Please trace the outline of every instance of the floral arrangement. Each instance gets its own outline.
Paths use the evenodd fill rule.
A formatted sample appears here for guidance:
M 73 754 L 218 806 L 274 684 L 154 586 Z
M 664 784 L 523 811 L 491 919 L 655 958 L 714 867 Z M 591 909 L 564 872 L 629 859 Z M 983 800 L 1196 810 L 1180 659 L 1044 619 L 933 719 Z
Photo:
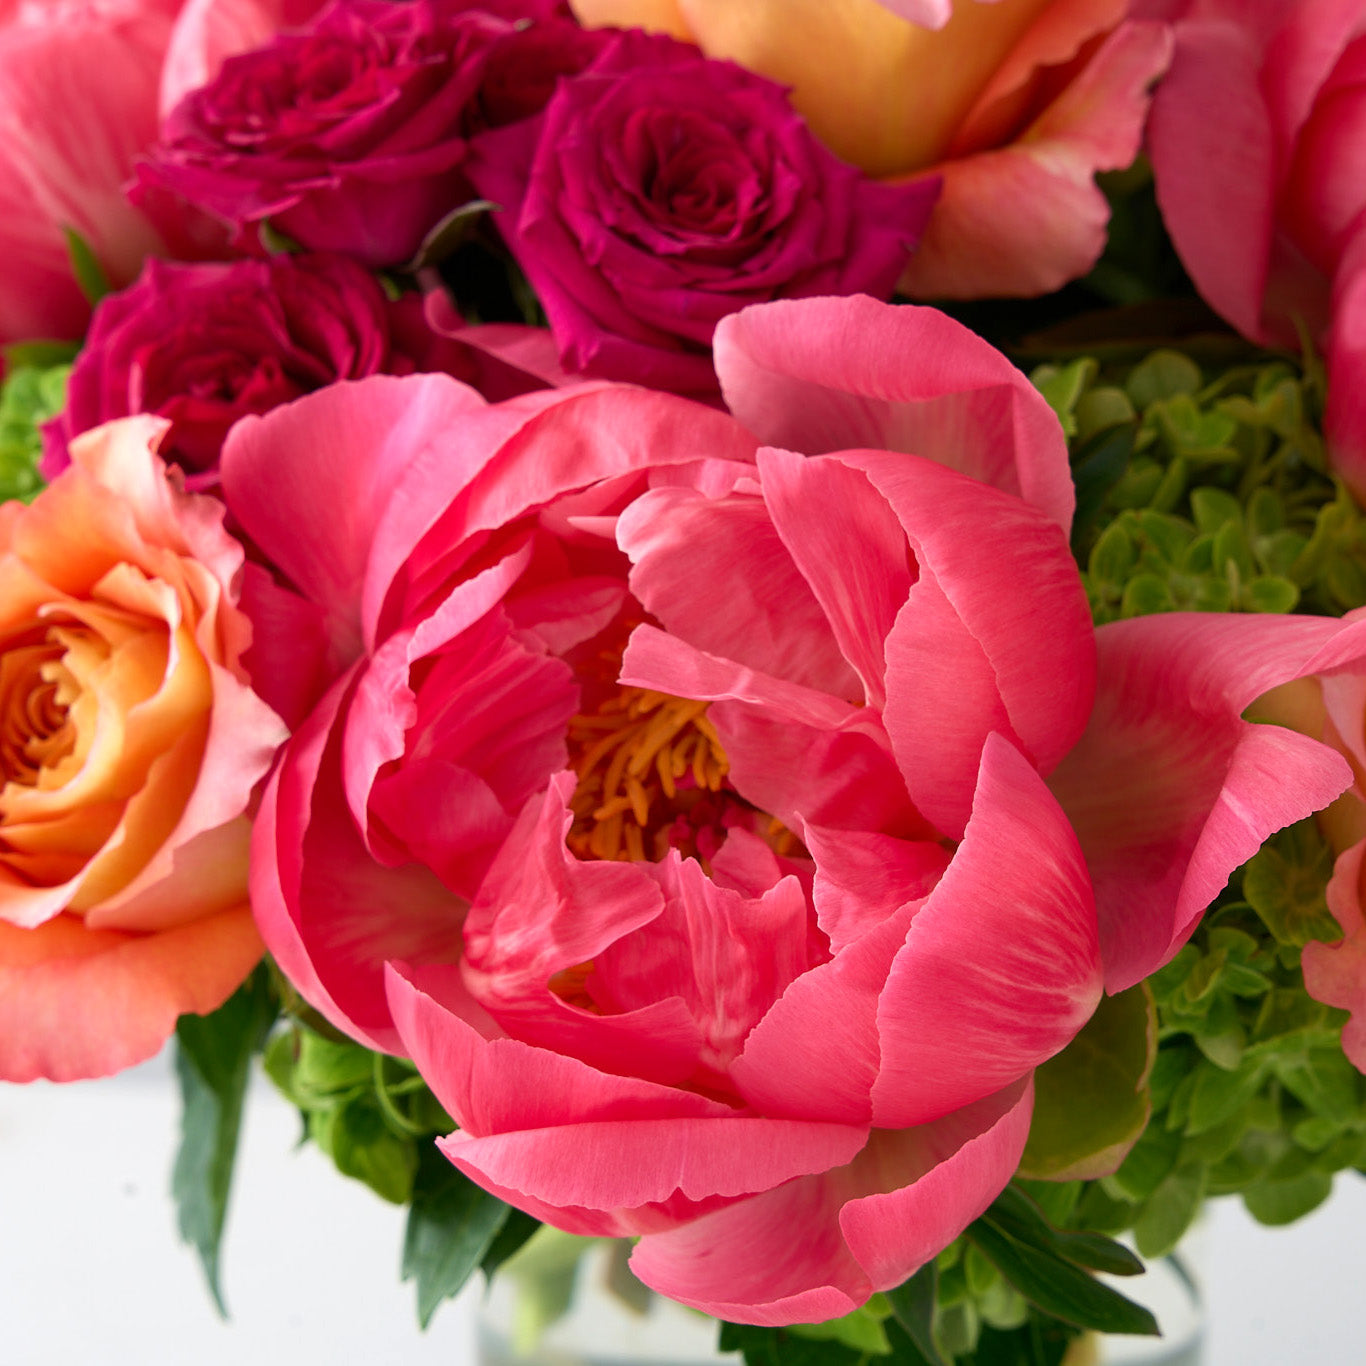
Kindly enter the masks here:
M 1336 1171 L 1366 1167 L 1366 522 L 1366 14 L 1336 0 L 328 0 L 18 0 L 1 10 L 0 554 L 4 720 L 0 798 L 0 1079 L 109 1076 L 175 1043 L 186 1115 L 174 1193 L 214 1292 L 246 1079 L 257 1056 L 340 1171 L 409 1209 L 404 1261 L 423 1323 L 474 1275 L 512 1274 L 551 1233 L 620 1241 L 639 1284 L 719 1321 L 718 1352 L 748 1363 L 1071 1366 L 1092 1332 L 1155 1333 L 1158 1323 L 1110 1282 L 1173 1250 L 1207 1198 L 1238 1193 L 1259 1220 L 1289 1223 L 1328 1197 Z

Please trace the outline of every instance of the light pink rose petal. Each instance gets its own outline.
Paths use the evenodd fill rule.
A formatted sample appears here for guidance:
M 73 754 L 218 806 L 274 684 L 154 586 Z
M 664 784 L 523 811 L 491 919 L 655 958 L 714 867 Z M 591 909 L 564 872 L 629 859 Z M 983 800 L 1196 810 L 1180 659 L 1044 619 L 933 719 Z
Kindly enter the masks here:
M 861 679 L 864 703 L 880 708 L 885 701 L 885 642 L 911 588 L 914 572 L 908 561 L 907 535 L 890 507 L 865 476 L 835 460 L 812 458 L 774 449 L 760 449 L 759 462 L 765 502 L 774 527 L 820 605 L 842 653 Z
M 1011 1084 L 1066 1045 L 1090 1016 L 1101 995 L 1101 968 L 1094 901 L 1081 850 L 1065 816 L 1033 769 L 1008 742 L 992 735 L 984 748 L 973 815 L 952 862 L 912 922 L 906 942 L 887 975 L 878 1013 L 882 1060 L 872 1097 L 877 1128 L 900 1128 L 933 1120 Z
M 1065 440 L 1055 415 L 1022 373 L 977 335 L 935 309 L 887 305 L 861 295 L 849 298 L 784 301 L 744 310 L 721 321 L 713 341 L 716 367 L 729 409 L 767 445 L 808 454 L 855 449 L 880 449 L 919 454 L 1026 499 L 1067 530 L 1075 502 Z
M 1082 842 L 1095 886 L 1107 991 L 1123 990 L 1155 971 L 1177 951 L 1228 877 L 1273 831 L 1323 808 L 1349 784 L 1351 773 L 1342 757 L 1315 741 L 1276 726 L 1243 722 L 1240 713 L 1260 694 L 1360 650 L 1360 627 L 1320 618 L 1166 614 L 1105 625 L 1098 632 L 1101 681 L 1087 734 L 1049 779 Z
M 0 1080 L 23 1083 L 43 1076 L 57 1082 L 106 1076 L 154 1056 L 174 1030 L 177 1018 L 184 1013 L 206 1014 L 223 1003 L 259 959 L 263 946 L 246 905 L 150 935 L 88 930 L 75 916 L 62 915 L 35 929 L 21 929 L 0 921 Z
M 763 501 L 749 492 L 714 498 L 689 488 L 676 486 L 650 490 L 626 508 L 617 522 L 617 543 L 631 557 L 630 588 L 642 605 L 670 633 L 698 648 L 807 687 L 855 700 L 859 694 L 858 681 L 838 647 L 830 623 L 773 523 Z M 716 593 L 724 598 L 727 610 L 717 611 Z M 698 593 L 698 583 L 711 584 L 713 592 Z
M 1181 259 L 1204 299 L 1247 337 L 1262 339 L 1262 299 L 1270 262 L 1276 163 L 1275 136 L 1259 85 L 1260 55 L 1252 34 L 1233 22 L 1189 22 L 1181 24 L 1171 65 L 1156 94 L 1146 136 L 1163 217 Z
M 157 6 L 129 7 L 122 15 L 91 3 L 63 6 L 30 4 L 8 22 L 0 52 L 0 245 L 6 265 L 0 290 L 0 343 L 50 337 L 79 338 L 89 316 L 89 306 L 73 278 L 62 228 L 72 228 L 86 240 L 116 287 L 131 281 L 145 256 L 160 248 L 159 238 L 146 218 L 125 199 L 121 188 L 132 172 L 134 159 L 156 136 L 156 79 L 170 20 Z
M 1328 887 L 1328 904 L 1343 931 L 1344 938 L 1335 944 L 1310 943 L 1303 949 L 1302 962 L 1306 989 L 1316 1000 L 1352 1012 L 1342 1034 L 1342 1049 L 1359 1070 L 1366 1072 L 1366 923 L 1363 919 L 1361 900 L 1363 858 L 1366 854 L 1366 843 L 1358 843 L 1339 857 Z
M 1126 167 L 1138 151 L 1148 106 L 1148 87 L 1162 74 L 1170 55 L 1170 36 L 1161 25 L 1122 24 L 1057 99 L 1018 139 L 1004 147 L 944 162 L 928 171 L 944 178 L 928 228 L 901 277 L 899 289 L 915 298 L 1030 297 L 1051 292 L 1088 271 L 1103 250 L 1109 213 L 1107 201 L 1094 182 L 1095 172 Z

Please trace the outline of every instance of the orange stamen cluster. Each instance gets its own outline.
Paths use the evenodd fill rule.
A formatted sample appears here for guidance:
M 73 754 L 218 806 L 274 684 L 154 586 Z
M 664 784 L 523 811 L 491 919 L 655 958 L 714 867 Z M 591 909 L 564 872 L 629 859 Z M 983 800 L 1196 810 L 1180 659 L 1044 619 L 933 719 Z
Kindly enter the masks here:
M 569 726 L 570 763 L 579 778 L 572 804 L 574 820 L 567 844 L 578 857 L 608 860 L 659 861 L 671 846 L 696 856 L 679 817 L 686 817 L 707 795 L 721 792 L 729 765 L 714 726 L 706 716 L 708 702 L 681 698 L 629 685 L 607 699 L 596 713 L 574 717 Z

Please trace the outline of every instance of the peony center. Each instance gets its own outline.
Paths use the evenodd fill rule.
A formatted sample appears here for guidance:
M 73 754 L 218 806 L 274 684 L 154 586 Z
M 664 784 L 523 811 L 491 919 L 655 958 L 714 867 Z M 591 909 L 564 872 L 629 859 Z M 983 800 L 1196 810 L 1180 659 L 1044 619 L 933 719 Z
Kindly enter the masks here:
M 595 713 L 578 715 L 569 724 L 570 765 L 579 777 L 572 803 L 574 818 L 568 840 L 570 849 L 581 859 L 659 861 L 672 847 L 684 855 L 706 859 L 720 843 L 721 800 L 729 764 L 717 733 L 706 714 L 709 704 L 637 687 L 623 687 L 606 699 Z

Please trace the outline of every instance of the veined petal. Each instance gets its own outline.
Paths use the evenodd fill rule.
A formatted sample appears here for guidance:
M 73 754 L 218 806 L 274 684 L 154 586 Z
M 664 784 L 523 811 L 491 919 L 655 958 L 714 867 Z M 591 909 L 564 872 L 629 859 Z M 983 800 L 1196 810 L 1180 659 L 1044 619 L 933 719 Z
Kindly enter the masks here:
M 882 1059 L 872 1098 L 877 1127 L 899 1128 L 932 1120 L 1015 1082 L 1068 1043 L 1093 1011 L 1101 992 L 1101 970 L 1094 902 L 1081 850 L 1066 819 L 1037 774 L 1013 746 L 993 735 L 984 748 L 973 813 L 953 861 L 912 921 L 907 939 L 888 972 L 877 1013 Z
M 861 295 L 849 298 L 782 301 L 740 311 L 719 323 L 714 340 L 715 365 L 729 409 L 765 444 L 810 455 L 843 450 L 879 449 L 918 454 L 1023 498 L 1067 530 L 1075 502 L 1065 440 L 1053 411 L 1019 370 L 974 333 L 935 309 L 886 305 Z

